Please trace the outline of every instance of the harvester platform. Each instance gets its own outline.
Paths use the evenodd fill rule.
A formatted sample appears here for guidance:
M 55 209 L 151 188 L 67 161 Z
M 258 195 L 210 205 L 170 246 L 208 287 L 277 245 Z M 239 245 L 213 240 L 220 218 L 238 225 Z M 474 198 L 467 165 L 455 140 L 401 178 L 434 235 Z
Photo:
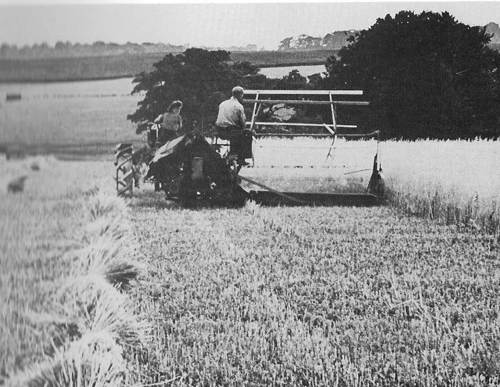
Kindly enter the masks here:
M 263 138 L 276 137 L 283 138 L 306 137 L 331 139 L 326 159 L 333 158 L 333 152 L 338 146 L 338 138 L 345 138 L 350 140 L 375 138 L 377 142 L 373 165 L 363 169 L 361 171 L 372 171 L 368 185 L 364 192 L 336 193 L 284 192 L 274 189 L 248 177 L 238 175 L 241 179 L 259 187 L 263 190 L 249 192 L 250 199 L 263 205 L 279 205 L 296 206 L 300 205 L 323 206 L 371 206 L 383 204 L 383 183 L 379 153 L 379 131 L 360 133 L 356 125 L 337 122 L 337 106 L 369 106 L 369 101 L 352 100 L 352 96 L 360 96 L 364 93 L 360 90 L 245 90 L 245 96 L 255 96 L 254 99 L 243 99 L 244 103 L 253 104 L 252 116 L 247 125 L 256 138 Z M 262 106 L 275 105 L 278 104 L 284 106 L 325 105 L 329 107 L 330 122 L 322 123 L 292 122 L 271 122 L 258 119 Z M 266 129 L 283 127 L 295 129 L 285 131 L 266 131 Z M 305 128 L 312 128 L 315 132 L 303 133 L 296 131 Z M 345 174 L 360 172 L 360 171 L 352 171 Z M 344 96 L 341 100 L 335 96 Z

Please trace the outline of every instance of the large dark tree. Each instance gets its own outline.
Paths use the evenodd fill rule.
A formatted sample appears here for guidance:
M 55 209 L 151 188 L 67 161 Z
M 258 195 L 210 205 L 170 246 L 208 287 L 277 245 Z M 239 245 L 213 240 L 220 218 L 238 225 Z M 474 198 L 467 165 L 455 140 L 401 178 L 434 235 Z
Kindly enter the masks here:
M 231 95 L 231 89 L 235 86 L 251 87 L 255 85 L 266 87 L 268 81 L 266 77 L 258 74 L 259 69 L 248 62 L 241 62 L 231 63 L 230 53 L 222 50 L 213 51 L 194 48 L 177 55 L 170 54 L 154 65 L 155 71 L 140 73 L 134 80 L 135 86 L 132 93 L 146 92 L 144 99 L 138 103 L 138 109 L 127 117 L 131 122 L 138 123 L 138 132 L 146 128 L 140 123 L 153 120 L 160 114 L 165 112 L 169 104 L 179 98 L 184 104 L 181 114 L 184 120 L 186 130 L 192 130 L 195 122 L 198 128 L 206 127 L 215 122 L 219 103 Z
M 385 138 L 452 138 L 495 137 L 500 135 L 500 54 L 487 47 L 490 37 L 481 27 L 471 27 L 457 21 L 448 13 L 441 14 L 426 12 L 417 15 L 411 12 L 400 12 L 394 18 L 390 16 L 380 19 L 370 28 L 361 32 L 357 40 L 339 52 L 339 58 L 328 58 L 326 88 L 361 89 L 365 91 L 365 98 L 371 101 L 372 112 L 370 125 L 380 128 Z

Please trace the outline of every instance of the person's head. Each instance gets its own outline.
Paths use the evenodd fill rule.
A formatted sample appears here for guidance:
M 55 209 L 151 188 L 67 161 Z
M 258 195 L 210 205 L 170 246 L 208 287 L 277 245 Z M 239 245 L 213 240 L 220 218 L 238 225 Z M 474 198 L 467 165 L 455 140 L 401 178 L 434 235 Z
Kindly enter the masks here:
M 232 96 L 237 99 L 240 100 L 243 98 L 244 93 L 244 89 L 240 86 L 237 86 L 232 89 Z
M 183 103 L 179 100 L 175 100 L 177 101 L 173 101 L 169 106 L 167 110 L 167 112 L 171 113 L 175 113 L 178 114 L 182 108 L 183 107 Z

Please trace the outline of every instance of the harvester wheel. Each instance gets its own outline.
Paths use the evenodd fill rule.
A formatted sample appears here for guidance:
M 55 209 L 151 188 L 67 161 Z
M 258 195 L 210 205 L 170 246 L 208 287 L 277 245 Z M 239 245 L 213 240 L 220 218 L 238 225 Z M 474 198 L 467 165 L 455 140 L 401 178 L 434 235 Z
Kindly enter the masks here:
M 116 173 L 115 177 L 117 193 L 118 196 L 122 196 L 127 194 L 131 197 L 133 195 L 134 177 L 134 172 L 131 157 L 129 157 L 121 161 L 116 167 Z

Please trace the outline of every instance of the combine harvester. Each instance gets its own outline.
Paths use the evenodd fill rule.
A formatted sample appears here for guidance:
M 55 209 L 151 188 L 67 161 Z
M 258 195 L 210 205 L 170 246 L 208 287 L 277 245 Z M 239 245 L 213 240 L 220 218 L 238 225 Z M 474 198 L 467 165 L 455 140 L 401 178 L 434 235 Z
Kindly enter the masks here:
M 362 91 L 348 90 L 245 90 L 245 96 L 255 96 L 254 99 L 244 99 L 243 104 L 253 104 L 252 118 L 246 125 L 256 138 L 271 137 L 319 137 L 331 139 L 327 159 L 331 156 L 338 138 L 376 138 L 377 147 L 372 166 L 367 166 L 372 172 L 368 185 L 363 193 L 337 193 L 283 192 L 261 183 L 254 178 L 243 176 L 234 156 L 229 156 L 229 142 L 222 140 L 215 134 L 193 133 L 184 135 L 166 143 L 148 156 L 144 150 L 134 152 L 129 144 L 118 146 L 116 156 L 116 185 L 118 195 L 132 195 L 133 185 L 138 186 L 140 175 L 139 171 L 147 164 L 147 173 L 144 180 L 155 184 L 155 189 L 165 191 L 166 199 L 180 202 L 183 206 L 192 207 L 199 204 L 220 205 L 243 205 L 248 199 L 264 205 L 349 206 L 371 206 L 383 203 L 383 182 L 379 160 L 379 132 L 340 134 L 337 129 L 356 129 L 355 125 L 337 124 L 337 105 L 348 105 L 367 106 L 369 102 L 335 100 L 333 96 L 362 96 Z M 262 106 L 279 105 L 285 106 L 304 105 L 330 105 L 331 122 L 322 124 L 314 123 L 261 122 L 257 120 Z M 274 127 L 291 127 L 320 129 L 323 133 L 267 133 L 258 129 Z M 242 187 L 242 181 L 261 188 L 260 190 L 247 190 Z M 269 99 L 274 96 L 302 96 L 302 99 Z M 150 127 L 149 131 L 155 131 L 154 127 Z M 154 144 L 149 144 L 154 150 Z

